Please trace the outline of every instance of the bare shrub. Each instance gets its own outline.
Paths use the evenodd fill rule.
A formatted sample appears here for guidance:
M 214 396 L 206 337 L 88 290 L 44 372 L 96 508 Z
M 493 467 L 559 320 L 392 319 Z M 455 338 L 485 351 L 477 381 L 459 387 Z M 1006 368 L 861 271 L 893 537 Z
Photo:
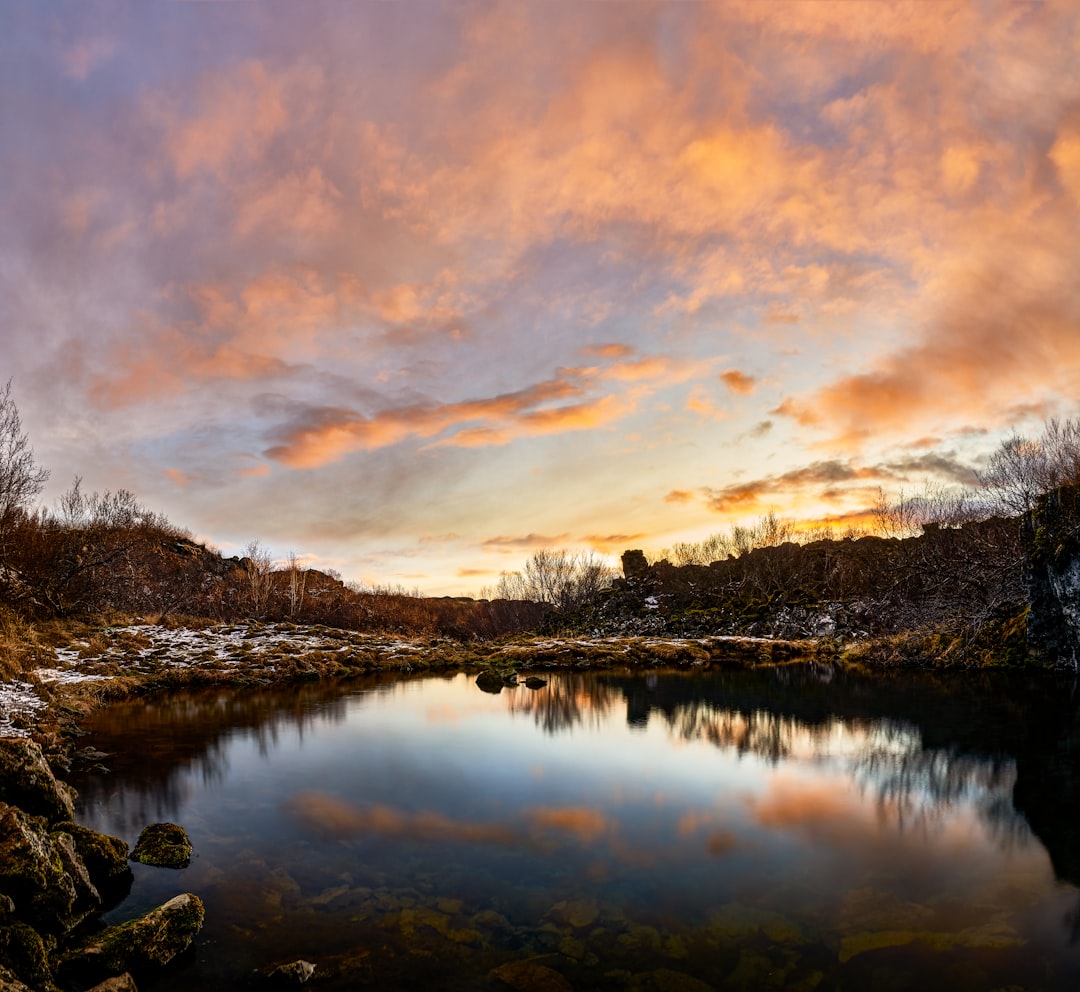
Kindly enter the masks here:
M 503 572 L 495 588 L 495 597 L 499 599 L 544 603 L 561 612 L 569 612 L 589 602 L 600 590 L 609 586 L 614 576 L 614 570 L 601 558 L 592 552 L 572 552 L 562 549 L 538 549 L 519 572 Z
M 986 468 L 979 476 L 986 499 L 992 512 L 1016 515 L 1030 510 L 1040 496 L 1063 484 L 1080 482 L 1080 419 L 1061 420 L 1051 419 L 1046 422 L 1042 434 L 1037 438 L 1031 439 L 1015 434 L 1003 442 L 990 458 Z
M 0 566 L 9 556 L 12 533 L 27 515 L 49 476 L 49 472 L 36 464 L 27 434 L 23 431 L 20 414 L 11 394 L 10 378 L 0 393 Z

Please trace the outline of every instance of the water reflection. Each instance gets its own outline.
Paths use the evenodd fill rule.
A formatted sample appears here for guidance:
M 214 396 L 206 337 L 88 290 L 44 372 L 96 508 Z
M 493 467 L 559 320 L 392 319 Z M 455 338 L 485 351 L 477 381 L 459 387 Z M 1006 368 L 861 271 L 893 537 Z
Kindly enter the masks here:
M 183 882 L 140 873 L 128 914 L 180 883 L 206 897 L 213 945 L 234 961 L 198 964 L 198 981 L 223 988 L 262 954 L 317 954 L 344 971 L 326 987 L 353 988 L 344 972 L 358 965 L 372 987 L 491 988 L 484 976 L 511 958 L 545 956 L 579 989 L 689 987 L 687 975 L 716 987 L 879 988 L 880 969 L 906 976 L 895 988 L 986 988 L 1023 983 L 1038 959 L 1049 988 L 1071 988 L 1080 963 L 1067 949 L 1076 932 L 1076 890 L 1054 888 L 1050 867 L 1073 884 L 1079 728 L 1075 698 L 1058 682 L 983 678 L 868 678 L 822 669 L 790 668 L 736 672 L 555 675 L 545 687 L 481 694 L 467 677 L 366 680 L 261 692 L 205 692 L 128 704 L 102 712 L 87 743 L 114 756 L 111 776 L 88 774 L 79 785 L 81 818 L 130 839 L 151 819 L 177 819 L 190 829 L 198 855 Z M 946 955 L 951 984 L 934 984 Z M 1038 780 L 1055 782 L 1054 793 L 1039 792 Z

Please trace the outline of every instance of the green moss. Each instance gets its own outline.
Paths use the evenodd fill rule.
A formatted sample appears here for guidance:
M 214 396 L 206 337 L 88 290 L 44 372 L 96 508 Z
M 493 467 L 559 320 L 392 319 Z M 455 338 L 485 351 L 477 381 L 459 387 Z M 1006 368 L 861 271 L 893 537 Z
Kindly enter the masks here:
M 148 865 L 178 869 L 186 867 L 190 862 L 192 847 L 184 829 L 178 825 L 170 823 L 159 823 L 147 826 L 142 832 L 135 847 L 130 856 L 131 860 Z
M 45 939 L 25 923 L 10 921 L 0 928 L 0 963 L 12 971 L 21 980 L 36 990 L 50 990 L 54 988 L 48 957 L 49 947 Z

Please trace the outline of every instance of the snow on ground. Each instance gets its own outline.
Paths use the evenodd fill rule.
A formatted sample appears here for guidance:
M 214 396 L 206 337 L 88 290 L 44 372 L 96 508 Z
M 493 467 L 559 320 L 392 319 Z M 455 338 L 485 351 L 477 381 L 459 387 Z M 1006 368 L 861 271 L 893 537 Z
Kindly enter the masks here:
M 26 724 L 32 721 L 37 712 L 46 706 L 45 702 L 37 696 L 31 684 L 18 681 L 0 682 L 0 737 L 19 737 L 28 736 L 29 732 L 26 728 Z

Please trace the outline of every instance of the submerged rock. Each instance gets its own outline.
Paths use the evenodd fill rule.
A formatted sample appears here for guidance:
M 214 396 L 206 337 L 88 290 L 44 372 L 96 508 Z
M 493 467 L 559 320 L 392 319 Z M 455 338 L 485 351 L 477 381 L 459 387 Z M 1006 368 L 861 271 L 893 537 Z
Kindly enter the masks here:
M 298 985 L 306 983 L 312 976 L 317 968 L 314 963 L 299 959 L 294 961 L 272 967 L 265 975 L 268 979 L 278 984 L 285 985 Z
M 590 926 L 596 922 L 599 916 L 599 905 L 596 899 L 587 898 L 574 900 L 561 901 L 553 905 L 549 911 L 548 916 L 557 923 L 578 929 Z
M 183 827 L 172 823 L 165 822 L 150 825 L 144 828 L 130 856 L 130 860 L 150 866 L 180 869 L 189 866 L 192 852 L 192 845 Z
M 177 896 L 143 916 L 92 935 L 62 956 L 61 969 L 66 974 L 115 974 L 125 972 L 138 972 L 147 968 L 163 966 L 189 947 L 194 937 L 203 926 L 204 906 L 198 896 L 188 893 Z
M 57 781 L 37 744 L 25 738 L 0 738 L 0 801 L 18 807 L 28 814 L 43 816 L 51 823 L 73 820 L 72 790 Z
M 548 685 L 548 681 L 537 676 L 529 676 L 525 681 L 525 686 L 531 690 L 537 690 L 543 688 Z
M 490 976 L 517 992 L 573 992 L 573 988 L 567 979 L 558 972 L 551 968 L 532 961 L 513 961 L 492 970 Z

